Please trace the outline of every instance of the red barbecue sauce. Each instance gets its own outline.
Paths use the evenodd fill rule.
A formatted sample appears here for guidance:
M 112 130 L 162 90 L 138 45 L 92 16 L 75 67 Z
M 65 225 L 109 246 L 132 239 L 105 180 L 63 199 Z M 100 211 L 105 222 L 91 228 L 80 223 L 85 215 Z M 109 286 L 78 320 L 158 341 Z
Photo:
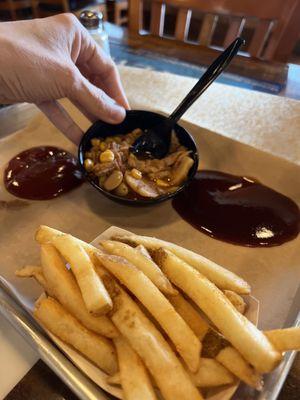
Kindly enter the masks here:
M 261 246 L 276 246 L 293 239 L 299 234 L 300 224 L 300 212 L 297 204 L 287 197 L 250 178 L 237 176 L 216 171 L 204 170 L 197 173 L 195 177 L 185 190 L 173 199 L 173 206 L 181 217 L 198 230 L 214 238 L 240 245 L 256 247 Z
M 4 183 L 8 192 L 20 198 L 35 200 L 46 200 L 55 198 L 73 189 L 82 183 L 82 175 L 78 166 L 77 160 L 71 153 L 53 146 L 42 146 L 28 149 L 20 153 L 10 160 L 4 174 Z

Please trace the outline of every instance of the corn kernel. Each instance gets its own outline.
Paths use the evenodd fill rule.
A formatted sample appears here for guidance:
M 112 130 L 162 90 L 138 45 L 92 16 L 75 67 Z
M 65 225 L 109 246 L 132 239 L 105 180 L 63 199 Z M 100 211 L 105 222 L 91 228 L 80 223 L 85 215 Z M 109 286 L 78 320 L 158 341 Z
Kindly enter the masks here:
M 135 168 L 134 167 L 131 171 L 131 175 L 136 179 L 141 179 L 142 177 L 142 172 L 138 170 Z
M 100 139 L 96 138 L 92 138 L 94 139 L 91 139 L 91 142 L 92 146 L 97 147 L 100 145 Z
M 165 187 L 165 188 L 170 186 L 169 183 L 164 180 L 160 179 L 157 179 L 156 181 L 156 185 L 160 187 Z
M 89 172 L 93 169 L 94 163 L 90 158 L 88 158 L 84 160 L 84 166 L 85 170 Z
M 110 162 L 114 161 L 114 153 L 110 150 L 108 149 L 106 150 L 100 154 L 99 158 L 100 162 Z
M 100 149 L 103 153 L 107 148 L 107 144 L 105 142 L 101 142 L 99 148 L 100 146 Z

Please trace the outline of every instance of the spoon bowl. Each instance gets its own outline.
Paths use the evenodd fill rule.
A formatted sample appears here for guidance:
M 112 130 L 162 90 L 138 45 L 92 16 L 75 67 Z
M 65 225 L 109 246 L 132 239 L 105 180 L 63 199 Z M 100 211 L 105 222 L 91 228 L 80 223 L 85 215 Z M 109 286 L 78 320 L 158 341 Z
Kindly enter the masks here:
M 148 111 L 136 110 L 131 110 L 126 113 L 124 121 L 118 125 L 114 125 L 99 121 L 95 122 L 87 131 L 82 138 L 78 151 L 78 156 L 80 167 L 87 181 L 95 188 L 105 196 L 117 202 L 130 205 L 138 206 L 151 205 L 163 202 L 172 198 L 182 191 L 186 185 L 188 185 L 191 180 L 197 172 L 199 160 L 197 148 L 194 140 L 191 134 L 181 126 L 176 123 L 173 128 L 181 145 L 185 146 L 191 152 L 190 156 L 194 159 L 194 163 L 190 170 L 187 178 L 181 186 L 175 192 L 160 196 L 156 198 L 146 199 L 140 198 L 136 199 L 118 196 L 105 190 L 99 186 L 97 178 L 92 177 L 84 168 L 84 156 L 91 148 L 91 139 L 96 138 L 104 139 L 110 136 L 122 136 L 132 131 L 137 128 L 144 130 L 150 129 L 168 118 L 160 114 Z

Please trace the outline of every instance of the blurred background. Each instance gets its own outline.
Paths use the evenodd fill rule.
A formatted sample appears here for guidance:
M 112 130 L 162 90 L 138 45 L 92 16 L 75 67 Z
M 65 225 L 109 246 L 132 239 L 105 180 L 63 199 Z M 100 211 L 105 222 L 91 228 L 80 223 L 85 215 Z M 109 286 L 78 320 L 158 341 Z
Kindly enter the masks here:
M 63 12 L 72 12 L 79 15 L 81 11 L 86 9 L 102 12 L 104 20 L 119 26 L 129 27 L 130 31 L 137 33 L 137 26 L 139 26 L 139 32 L 144 34 L 148 31 L 158 36 L 168 38 L 173 37 L 188 43 L 199 44 L 213 48 L 224 47 L 237 34 L 241 34 L 246 39 L 247 45 L 244 50 L 251 56 L 274 61 L 289 62 L 300 64 L 300 8 L 298 0 L 207 0 L 203 1 L 187 0 L 169 0 L 165 1 L 137 0 L 0 0 L 0 21 L 14 20 L 48 16 Z
M 0 0 L 0 21 L 40 18 L 64 12 L 72 12 L 79 18 L 85 9 L 99 14 L 95 15 L 85 13 L 82 23 L 106 50 L 110 49 L 110 54 L 117 64 L 163 71 L 197 78 L 216 57 L 238 36 L 245 38 L 246 44 L 235 58 L 225 73 L 217 80 L 222 83 L 292 98 L 300 99 L 300 0 Z

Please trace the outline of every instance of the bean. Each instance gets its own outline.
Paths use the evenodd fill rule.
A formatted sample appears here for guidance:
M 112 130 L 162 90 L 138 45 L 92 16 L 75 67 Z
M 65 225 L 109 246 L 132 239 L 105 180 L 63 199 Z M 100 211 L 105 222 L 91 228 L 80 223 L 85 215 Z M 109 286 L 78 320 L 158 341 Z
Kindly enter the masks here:
M 93 169 L 94 163 L 90 158 L 86 158 L 84 161 L 84 166 L 86 170 L 86 171 L 90 172 Z
M 129 191 L 128 187 L 127 186 L 123 181 L 115 190 L 114 193 L 119 196 L 123 197 L 127 196 L 127 195 Z
M 121 171 L 117 170 L 114 170 L 109 176 L 104 183 L 104 189 L 108 191 L 111 191 L 117 188 L 121 183 L 123 179 L 123 175 Z
M 98 180 L 99 182 L 99 186 L 102 188 L 104 184 L 104 183 L 106 180 L 106 176 L 104 175 L 100 176 L 99 176 Z

